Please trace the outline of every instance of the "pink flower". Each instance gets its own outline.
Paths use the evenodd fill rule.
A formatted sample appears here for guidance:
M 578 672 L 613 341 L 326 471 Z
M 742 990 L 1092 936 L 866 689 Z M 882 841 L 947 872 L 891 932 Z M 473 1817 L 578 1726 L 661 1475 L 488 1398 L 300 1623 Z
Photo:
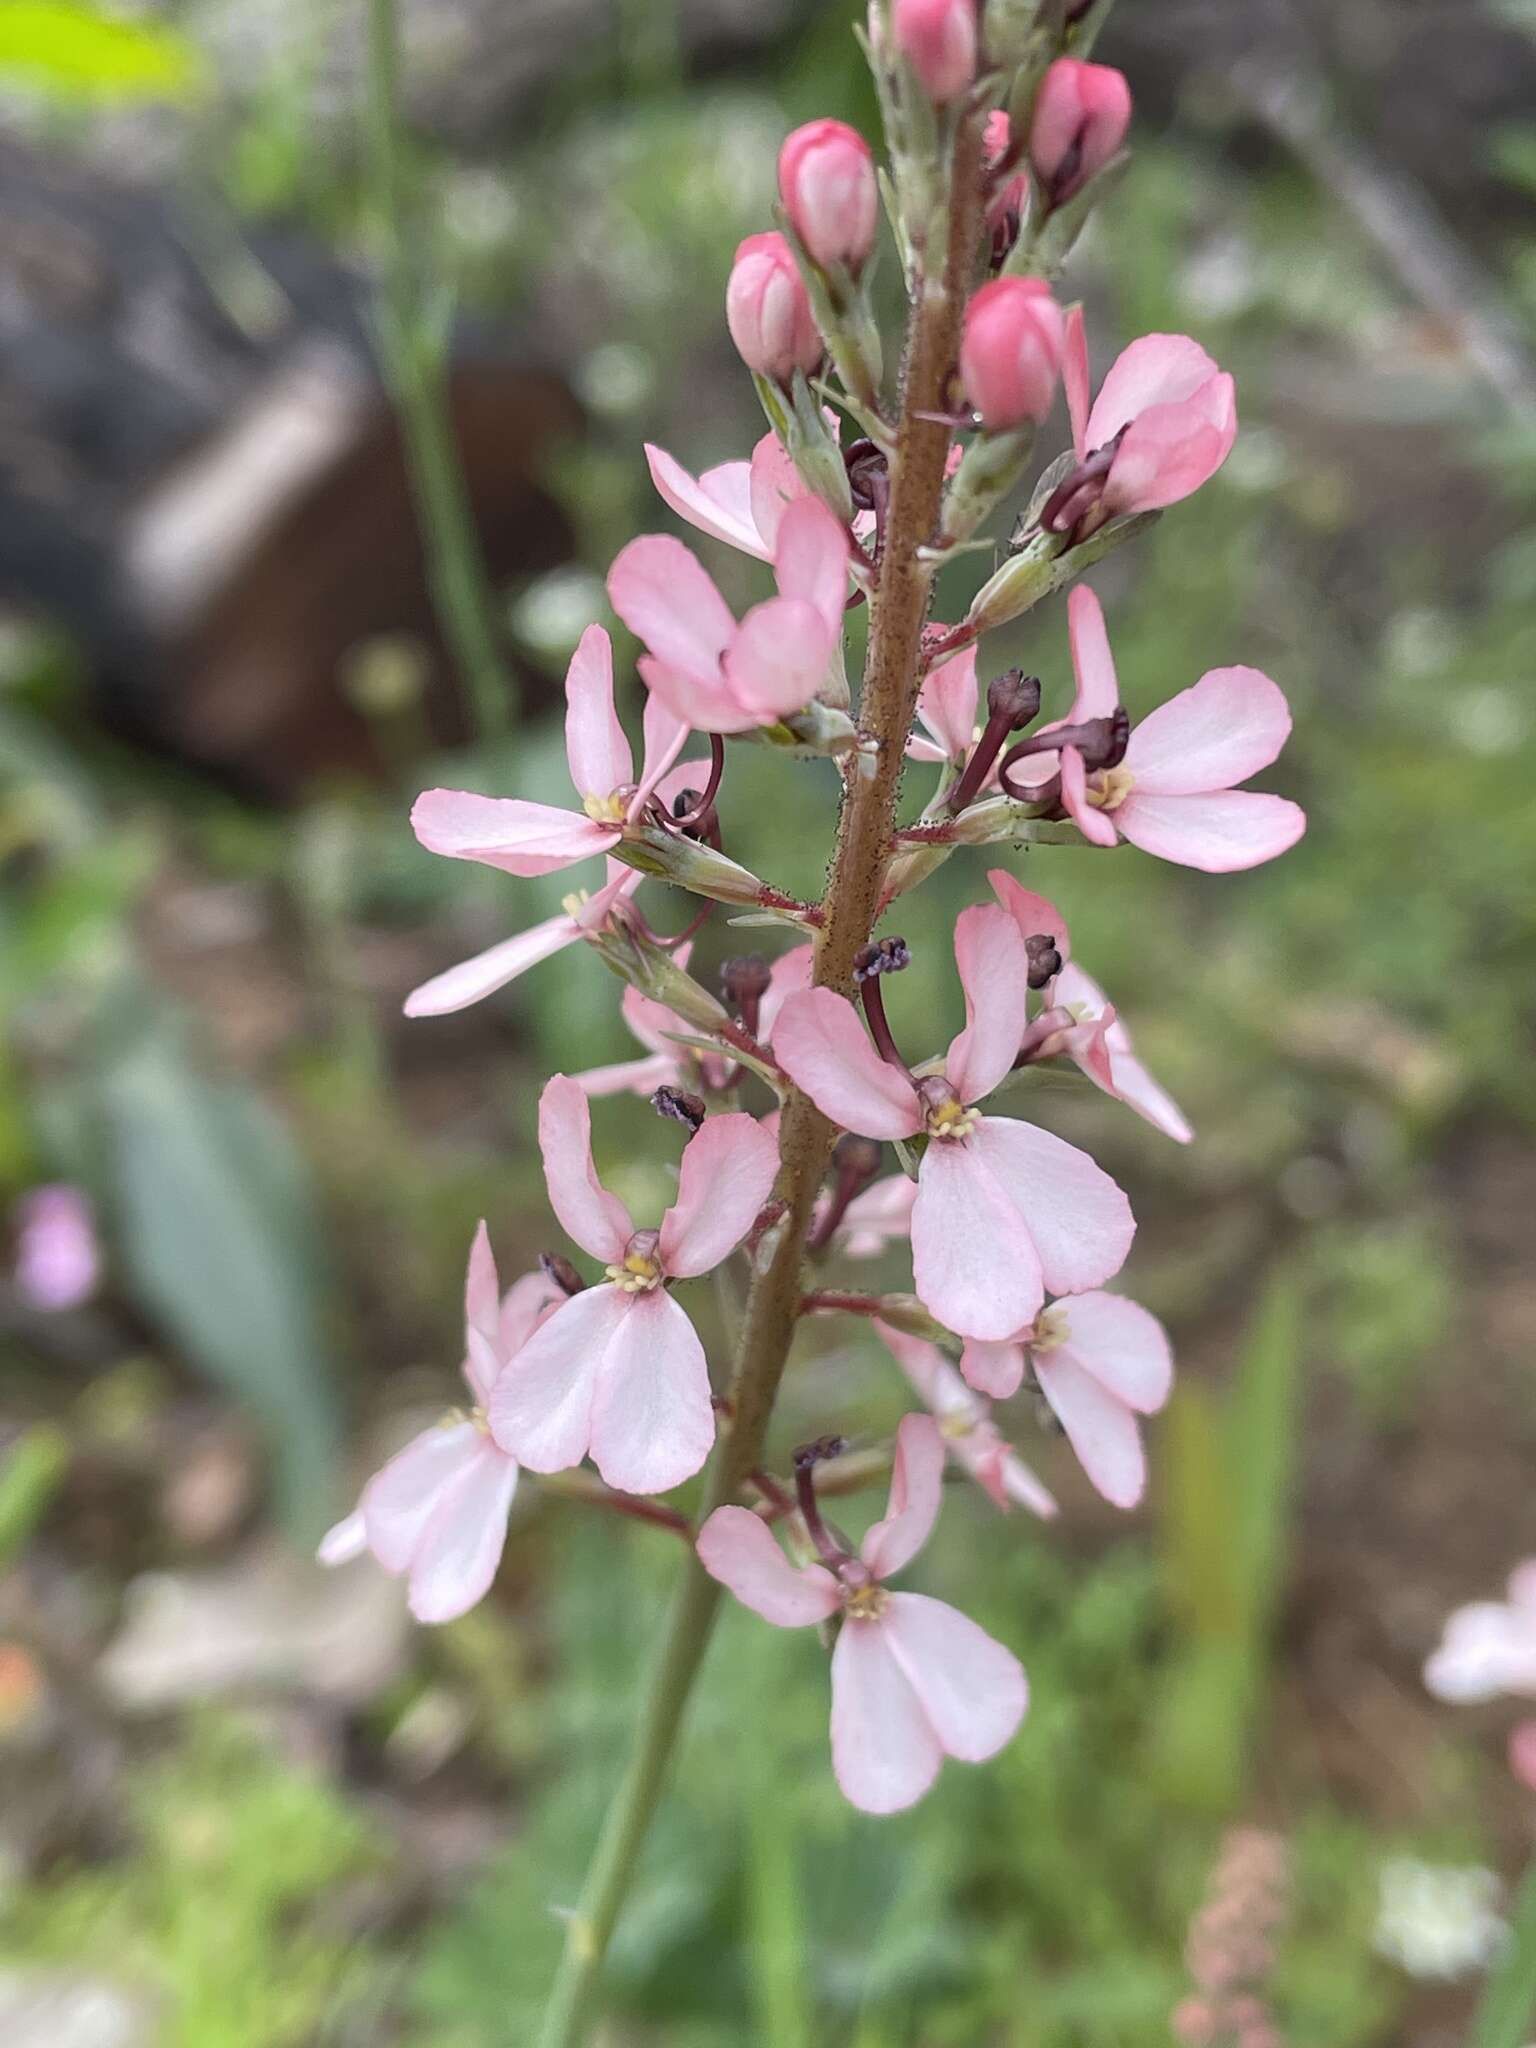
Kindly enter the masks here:
M 678 1035 L 695 1038 L 699 1033 L 687 1021 L 630 985 L 624 991 L 620 1011 L 633 1036 L 646 1048 L 646 1058 L 593 1069 L 574 1076 L 589 1098 L 625 1092 L 649 1097 L 661 1085 L 692 1086 L 691 1062 L 697 1059 L 704 1065 L 703 1084 L 714 1090 L 722 1089 L 736 1064 L 729 1055 L 701 1054 L 677 1042 Z M 758 1014 L 757 1043 L 770 1046 L 773 1023 L 788 993 L 810 986 L 814 949 L 808 944 L 788 950 L 773 962 Z M 686 968 L 692 947 L 684 944 L 673 955 L 678 968 Z
M 1117 154 L 1125 138 L 1131 115 L 1131 95 L 1125 76 L 1113 68 L 1063 56 L 1049 67 L 1035 102 L 1029 141 L 1030 162 L 1051 205 L 1060 205 L 1087 182 Z
M 520 1469 L 489 1435 L 485 1412 L 494 1387 L 530 1337 L 564 1297 L 559 1287 L 540 1272 L 523 1276 L 502 1297 L 486 1228 L 481 1222 L 470 1250 L 465 1289 L 466 1354 L 463 1371 L 475 1401 L 471 1414 L 453 1416 L 416 1437 L 369 1481 L 355 1510 L 324 1537 L 318 1552 L 322 1564 L 337 1565 L 370 1550 L 386 1572 L 407 1578 L 411 1612 L 423 1623 L 446 1622 L 466 1612 L 489 1591 L 501 1554 Z
M 693 477 L 667 452 L 649 443 L 644 448 L 652 480 L 660 496 L 675 513 L 700 531 L 755 558 L 771 561 L 780 523 L 789 504 L 810 494 L 791 458 L 771 432 L 756 443 L 750 461 L 727 462 Z
M 974 80 L 977 62 L 977 0 L 895 0 L 892 25 L 896 48 L 906 58 L 925 93 L 941 105 L 959 96 Z
M 716 586 L 688 549 L 672 536 L 646 535 L 627 544 L 609 571 L 608 591 L 615 610 L 650 650 L 637 664 L 647 687 L 683 721 L 701 731 L 728 734 L 772 724 L 805 705 L 822 688 L 833 653 L 840 645 L 847 588 L 848 538 L 842 526 L 820 501 L 807 495 L 785 508 L 776 534 L 774 564 L 779 595 L 751 609 L 738 625 Z
M 100 1256 L 90 1201 L 79 1187 L 59 1182 L 38 1187 L 19 1198 L 13 1214 L 16 1228 L 15 1283 L 19 1295 L 30 1307 L 48 1314 L 81 1307 L 94 1293 L 100 1278 Z
M 1044 1397 L 1056 1415 L 1093 1486 L 1116 1507 L 1131 1508 L 1141 1499 L 1147 1474 L 1137 1418 L 1160 1410 L 1172 1389 L 1172 1360 L 1166 1336 L 1157 1319 L 1135 1302 L 1099 1290 L 1052 1302 L 1015 1340 L 1005 1344 L 968 1342 L 962 1354 L 961 1371 L 968 1383 L 995 1398 L 1007 1398 L 1019 1389 L 1027 1362 Z
M 589 897 L 582 891 L 568 897 L 562 912 L 441 973 L 415 989 L 405 1000 L 404 1013 L 412 1017 L 440 1015 L 458 1011 L 496 992 L 535 965 L 575 943 L 598 934 L 640 886 L 643 876 L 617 862 L 609 861 L 604 888 Z
M 1090 771 L 1078 746 L 1033 756 L 1027 765 L 1030 784 L 1060 770 L 1062 803 L 1089 841 L 1111 847 L 1121 838 L 1162 859 L 1214 873 L 1244 870 L 1276 857 L 1294 845 L 1306 828 L 1305 813 L 1289 799 L 1234 788 L 1276 760 L 1292 727 L 1285 696 L 1274 682 L 1256 669 L 1239 666 L 1208 671 L 1198 682 L 1155 710 L 1132 730 L 1122 760 L 1113 767 Z M 1068 597 L 1069 634 L 1077 688 L 1068 726 L 1109 718 L 1119 704 L 1118 684 L 1101 608 L 1091 589 L 1079 584 Z
M 1024 944 L 1007 912 L 991 904 L 964 910 L 956 924 L 955 949 L 968 1018 L 938 1070 L 913 1074 L 878 1056 L 850 1002 L 831 991 L 817 988 L 786 1002 L 775 1036 L 775 1054 L 781 1066 L 825 1114 L 848 1130 L 883 1140 L 926 1136 L 911 1220 L 915 1287 L 930 1312 L 955 1332 L 976 1338 L 1005 1339 L 1035 1319 L 1047 1289 L 1063 1294 L 1095 1286 L 1119 1271 L 1135 1226 L 1123 1192 L 1087 1155 L 1053 1135 L 1016 1119 L 984 1116 L 973 1106 L 1007 1075 L 1014 1062 L 1027 1005 L 1029 964 Z
M 917 715 L 924 730 L 912 734 L 905 749 L 909 758 L 923 762 L 961 764 L 979 736 L 979 688 L 976 670 L 977 648 L 974 643 L 927 672 L 918 694 Z
M 1102 474 L 1087 485 L 1104 519 L 1169 506 L 1190 495 L 1222 466 L 1236 438 L 1234 382 L 1187 336 L 1155 334 L 1134 340 L 1116 359 L 1089 409 L 1089 365 L 1081 308 L 1067 314 L 1063 376 L 1079 463 L 1104 455 Z M 1064 532 L 1082 512 L 1073 502 L 1045 522 Z
M 605 630 L 595 625 L 585 630 L 567 671 L 566 751 L 572 782 L 581 800 L 581 811 L 568 811 L 546 804 L 437 789 L 418 797 L 410 819 L 418 840 L 427 850 L 452 858 L 472 860 L 524 878 L 548 873 L 614 848 L 643 807 L 687 739 L 687 726 L 661 699 L 649 698 L 645 713 L 645 760 L 636 785 L 631 750 L 615 713 L 611 643 Z
M 1519 1565 L 1509 1578 L 1507 1602 L 1480 1601 L 1455 1610 L 1446 1622 L 1442 1642 L 1426 1663 L 1424 1675 L 1427 1688 L 1441 1699 L 1457 1703 L 1483 1702 L 1505 1694 L 1536 1697 L 1536 1558 Z
M 939 1511 L 945 1451 L 939 1428 L 928 1416 L 908 1415 L 900 1425 L 887 1514 L 865 1536 L 857 1558 L 840 1557 L 836 1565 L 791 1566 L 767 1526 L 747 1509 L 729 1506 L 713 1511 L 699 1534 L 697 1549 L 706 1570 L 747 1606 L 777 1627 L 809 1626 L 842 1616 L 832 1660 L 831 1736 L 834 1771 L 845 1798 L 864 1811 L 884 1815 L 910 1806 L 931 1787 L 946 1755 L 968 1762 L 985 1761 L 1012 1739 L 1027 1709 L 1028 1689 L 1024 1671 L 1011 1653 L 953 1607 L 923 1595 L 889 1592 L 883 1583 L 906 1566 L 925 1544 Z
M 966 312 L 960 354 L 960 376 L 967 397 L 988 432 L 1010 431 L 1029 421 L 1040 422 L 1050 410 L 1061 369 L 1064 340 L 1063 316 L 1047 285 L 1042 279 L 1008 276 L 983 285 L 970 300 Z
M 727 285 L 726 314 L 730 335 L 748 369 L 783 386 L 789 385 L 796 370 L 809 374 L 820 363 L 824 350 L 805 285 L 786 239 L 776 231 L 749 236 L 739 245 Z
M 540 1101 L 539 1134 L 550 1201 L 567 1235 L 607 1267 L 607 1280 L 566 1300 L 519 1356 L 518 1371 L 499 1380 L 490 1403 L 490 1426 L 497 1443 L 528 1468 L 546 1473 L 574 1466 L 589 1452 L 606 1482 L 618 1490 L 640 1494 L 668 1491 L 700 1469 L 715 1437 L 706 1356 L 691 1322 L 666 1289 L 670 1281 L 695 1277 L 719 1264 L 747 1234 L 772 1189 L 778 1163 L 775 1143 L 749 1115 L 711 1115 L 684 1148 L 677 1201 L 665 1212 L 658 1230 L 638 1232 L 624 1204 L 598 1182 L 591 1155 L 589 1106 L 577 1080 L 558 1074 L 547 1083 Z
M 910 1237 L 912 1213 L 918 1191 L 916 1183 L 900 1172 L 878 1180 L 850 1201 L 833 1240 L 839 1249 L 852 1258 L 877 1257 L 893 1240 Z
M 811 261 L 823 267 L 841 265 L 857 276 L 873 251 L 878 223 L 879 197 L 872 153 L 865 139 L 843 121 L 822 118 L 797 128 L 783 143 L 778 162 L 779 192 L 787 217 Z
M 1041 1013 L 1065 1012 L 1069 1020 L 1043 1040 L 1033 1056 L 1040 1058 L 1065 1054 L 1101 1089 L 1134 1109 L 1150 1123 L 1180 1143 L 1188 1143 L 1194 1134 L 1181 1110 L 1134 1054 L 1130 1033 L 1098 983 L 1069 957 L 1070 944 L 1064 918 L 1048 900 L 1027 890 L 1004 870 L 993 870 L 987 875 L 999 904 L 1011 914 L 1022 937 L 1049 936 L 1064 961 L 1060 971 L 1041 989 Z
M 1052 1495 L 1006 1441 L 991 1418 L 989 1405 L 972 1391 L 936 1345 L 877 1320 L 873 1325 L 938 1423 L 948 1454 L 1005 1512 L 1016 1502 L 1042 1518 L 1051 1518 L 1059 1511 Z

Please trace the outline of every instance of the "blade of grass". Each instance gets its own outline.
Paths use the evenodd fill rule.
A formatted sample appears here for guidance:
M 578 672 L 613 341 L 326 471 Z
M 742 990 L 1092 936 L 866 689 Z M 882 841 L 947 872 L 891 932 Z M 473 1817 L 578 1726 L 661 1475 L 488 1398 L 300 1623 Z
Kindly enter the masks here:
M 1521 2048 L 1531 2037 L 1536 2018 L 1536 1858 L 1532 1859 L 1522 1880 L 1511 1919 L 1510 1940 L 1488 1980 L 1468 2038 L 1467 2048 Z

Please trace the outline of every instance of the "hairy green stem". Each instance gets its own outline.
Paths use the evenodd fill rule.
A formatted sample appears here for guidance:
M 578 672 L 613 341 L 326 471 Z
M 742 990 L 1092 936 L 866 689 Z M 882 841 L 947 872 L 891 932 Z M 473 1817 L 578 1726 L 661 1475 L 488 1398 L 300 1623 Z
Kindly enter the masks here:
M 875 922 L 920 672 L 921 637 L 929 606 L 933 568 L 920 554 L 936 536 L 950 434 L 943 422 L 958 353 L 960 325 L 979 238 L 981 202 L 981 117 L 978 112 L 957 124 L 943 275 L 915 279 L 883 556 L 874 598 L 860 715 L 862 736 L 873 745 L 873 774 L 848 773 L 816 947 L 815 984 L 850 991 L 854 958 Z M 721 1590 L 693 1556 L 683 1568 L 628 1766 L 605 1820 L 579 1902 L 569 1921 L 564 1953 L 538 2039 L 538 2048 L 580 2048 L 605 1952 L 624 1901 L 712 1628 Z M 706 1476 L 701 1516 L 737 1498 L 761 1460 L 762 1447 L 801 1305 L 804 1241 L 836 1131 L 805 1096 L 792 1090 L 782 1116 L 779 1195 L 787 1207 L 753 1276 L 730 1398 L 731 1407 Z
M 413 267 L 407 223 L 408 193 L 399 135 L 399 42 L 395 0 L 369 0 L 366 114 L 368 181 L 381 270 L 377 333 L 383 368 L 399 422 L 436 614 L 453 660 L 478 739 L 500 739 L 509 730 L 512 702 L 510 679 L 500 653 L 493 598 L 453 433 L 448 389 L 449 305 L 432 305 Z

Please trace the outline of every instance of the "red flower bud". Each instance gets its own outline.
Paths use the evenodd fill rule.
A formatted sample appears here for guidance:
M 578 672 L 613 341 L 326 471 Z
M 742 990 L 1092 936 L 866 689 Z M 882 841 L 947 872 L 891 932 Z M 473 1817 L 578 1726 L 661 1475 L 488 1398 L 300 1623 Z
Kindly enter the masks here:
M 781 201 L 798 238 L 813 261 L 823 267 L 840 263 L 856 276 L 868 260 L 875 242 L 879 202 L 872 152 L 862 136 L 842 121 L 824 118 L 799 127 L 785 140 L 779 156 L 778 177 Z
M 1080 188 L 1118 152 L 1129 126 L 1132 102 L 1128 82 L 1117 69 L 1064 57 L 1051 64 L 1038 93 L 1030 133 L 1029 152 L 1032 166 L 1051 204 L 1060 204 Z
M 747 368 L 787 386 L 797 368 L 810 374 L 825 353 L 808 294 L 786 239 L 775 231 L 747 237 L 738 247 L 726 294 L 726 318 L 731 336 Z
M 1003 277 L 983 286 L 972 298 L 967 309 L 960 355 L 960 374 L 967 398 L 989 431 L 1005 431 L 1044 418 L 1050 408 L 1060 371 L 1064 344 L 1064 318 L 1046 283 L 1037 278 Z
M 977 0 L 895 0 L 893 24 L 894 41 L 929 97 L 940 104 L 955 98 L 974 81 L 977 63 Z

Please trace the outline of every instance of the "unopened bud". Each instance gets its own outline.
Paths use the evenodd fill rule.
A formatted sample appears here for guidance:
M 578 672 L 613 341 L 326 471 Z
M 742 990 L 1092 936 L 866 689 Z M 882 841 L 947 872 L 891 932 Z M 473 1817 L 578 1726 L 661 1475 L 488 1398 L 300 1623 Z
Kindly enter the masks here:
M 852 1133 L 845 1133 L 836 1143 L 833 1153 L 834 1164 L 838 1174 L 851 1180 L 868 1181 L 879 1169 L 882 1158 L 882 1146 L 878 1140 Z
M 990 719 L 1008 720 L 1008 730 L 1021 730 L 1033 721 L 1040 709 L 1042 685 L 1038 677 L 1028 676 L 1016 667 L 995 678 L 987 689 L 987 706 Z
M 895 43 L 929 98 L 941 105 L 957 97 L 972 83 L 976 72 L 978 48 L 976 0 L 895 0 L 892 24 Z
M 1048 285 L 1039 278 L 1003 277 L 981 287 L 967 306 L 960 355 L 960 375 L 967 398 L 989 432 L 1001 432 L 1044 419 L 1052 404 L 1061 368 L 1065 337 L 1064 319 Z
M 585 1290 L 586 1283 L 571 1261 L 563 1255 L 547 1251 L 539 1253 L 538 1264 L 541 1272 L 569 1298 Z
M 749 1002 L 759 1002 L 770 986 L 771 972 L 768 961 L 760 953 L 730 958 L 723 963 L 720 972 L 720 987 L 726 1001 L 740 1007 Z
M 779 193 L 789 221 L 810 259 L 824 268 L 840 264 L 856 277 L 872 254 L 877 231 L 879 198 L 872 152 L 863 137 L 845 123 L 834 119 L 820 119 L 796 129 L 782 145 L 778 165 Z
M 847 1438 L 837 1435 L 828 1435 L 796 1448 L 793 1454 L 793 1467 L 798 1472 L 806 1471 L 818 1464 L 833 1460 L 845 1454 L 848 1448 Z
M 770 231 L 747 238 L 739 245 L 726 292 L 726 319 L 731 336 L 747 368 L 781 386 L 789 386 L 797 369 L 808 374 L 820 363 L 824 350 L 806 288 L 784 235 Z
M 706 1117 L 706 1108 L 702 1099 L 673 1085 L 665 1084 L 656 1089 L 649 1098 L 650 1105 L 658 1115 L 681 1123 L 693 1134 L 700 1129 Z
M 1029 152 L 1032 165 L 1051 206 L 1058 206 L 1078 191 L 1119 152 L 1128 128 L 1133 104 L 1126 78 L 1114 68 L 1064 56 L 1051 65 L 1038 92 L 1030 131 Z
M 1032 990 L 1041 990 L 1062 970 L 1063 960 L 1054 937 L 1048 934 L 1033 934 L 1026 937 L 1025 944 L 1029 964 L 1028 985 Z
M 892 937 L 865 944 L 854 957 L 853 970 L 855 983 L 861 985 L 867 981 L 884 974 L 901 971 L 910 965 L 911 955 L 905 939 L 898 937 Z
M 887 457 L 872 440 L 861 438 L 851 443 L 845 450 L 844 457 L 853 504 L 860 510 L 873 510 L 877 508 L 877 494 L 888 486 L 889 468 Z

